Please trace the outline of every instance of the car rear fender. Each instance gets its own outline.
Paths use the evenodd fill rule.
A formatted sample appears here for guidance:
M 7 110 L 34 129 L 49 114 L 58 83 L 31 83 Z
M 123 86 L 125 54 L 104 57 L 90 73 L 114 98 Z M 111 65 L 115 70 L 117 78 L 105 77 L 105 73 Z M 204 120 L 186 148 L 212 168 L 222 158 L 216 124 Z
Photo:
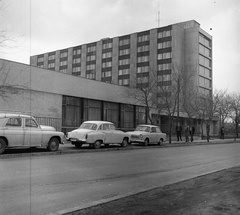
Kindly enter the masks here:
M 97 141 L 98 140 L 102 141 L 103 144 L 105 139 L 105 134 L 102 132 L 92 132 L 88 134 L 87 137 L 87 143 L 93 143 Z

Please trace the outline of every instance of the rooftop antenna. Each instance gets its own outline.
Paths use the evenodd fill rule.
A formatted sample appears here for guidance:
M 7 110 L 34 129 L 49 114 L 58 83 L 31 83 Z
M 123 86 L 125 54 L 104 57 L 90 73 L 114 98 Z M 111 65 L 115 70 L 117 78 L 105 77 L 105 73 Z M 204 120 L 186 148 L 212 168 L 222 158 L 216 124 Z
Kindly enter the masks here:
M 160 11 L 158 11 L 158 29 L 160 26 Z
M 160 26 L 160 4 L 159 0 L 158 1 L 158 10 L 157 17 L 158 25 L 158 29 Z

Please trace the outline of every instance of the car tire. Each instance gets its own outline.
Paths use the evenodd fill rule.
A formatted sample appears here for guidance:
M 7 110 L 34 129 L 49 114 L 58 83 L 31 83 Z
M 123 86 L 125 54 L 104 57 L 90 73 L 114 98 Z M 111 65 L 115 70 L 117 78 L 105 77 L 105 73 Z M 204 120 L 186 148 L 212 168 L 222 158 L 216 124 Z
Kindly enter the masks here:
M 158 143 L 159 146 L 160 144 L 160 147 L 163 143 L 163 139 L 161 138 Z
M 143 145 L 146 146 L 149 144 L 149 139 L 147 137 L 144 141 Z
M 126 147 L 128 144 L 128 139 L 126 138 L 124 138 L 121 144 L 122 147 Z
M 7 146 L 6 141 L 2 138 L 0 138 L 0 154 L 4 153 L 4 151 L 5 151 Z
M 58 139 L 54 137 L 55 138 L 51 138 L 48 145 L 47 149 L 50 151 L 57 151 L 59 147 L 59 140 Z
M 102 141 L 99 140 L 95 141 L 93 145 L 94 149 L 99 149 L 101 146 L 101 142 Z
M 75 143 L 75 147 L 77 148 L 81 148 L 82 147 L 82 143 Z

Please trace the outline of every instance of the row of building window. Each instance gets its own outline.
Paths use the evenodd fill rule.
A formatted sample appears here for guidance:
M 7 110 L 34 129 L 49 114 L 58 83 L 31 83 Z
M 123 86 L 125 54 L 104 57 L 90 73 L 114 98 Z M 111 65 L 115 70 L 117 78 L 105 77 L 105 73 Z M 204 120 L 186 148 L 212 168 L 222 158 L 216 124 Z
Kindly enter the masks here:
M 171 58 L 173 53 L 169 52 L 158 53 L 157 58 L 158 60 Z M 148 62 L 150 57 L 149 54 L 147 55 L 137 57 L 137 63 L 146 62 Z M 127 59 L 119 59 L 119 65 L 125 65 L 130 64 L 130 58 L 125 58 Z M 96 55 L 90 55 L 88 56 L 87 57 L 87 62 L 96 60 Z M 108 53 L 103 53 L 103 57 L 104 59 L 113 57 L 111 52 L 106 52 Z M 80 64 L 81 62 L 81 58 L 79 57 L 75 58 L 73 58 L 73 64 Z M 108 63 L 104 62 L 102 64 L 104 69 L 106 67 L 111 67 L 112 62 L 110 61 L 106 62 Z M 53 61 L 49 61 L 48 63 L 48 67 L 49 69 L 55 67 L 55 62 Z M 68 64 L 68 63 L 67 59 L 65 59 L 60 61 L 60 66 L 64 66 Z M 129 49 L 123 49 L 125 50 L 120 50 L 122 55 L 123 53 L 124 55 L 129 53 Z M 140 49 L 146 51 L 149 49 L 145 48 L 149 46 L 143 46 L 141 48 L 143 49 Z M 38 63 L 38 67 L 43 67 L 43 62 L 39 64 Z M 206 60 L 202 59 L 200 59 L 201 62 Z M 96 62 L 92 63 L 91 64 L 91 65 L 96 64 Z M 86 66 L 89 67 L 89 65 Z M 91 68 L 86 68 L 89 69 Z M 204 64 L 205 66 L 205 63 Z
M 201 55 L 199 55 L 199 64 L 204 66 L 209 67 L 211 68 L 212 64 L 212 61 L 209 59 Z
M 146 115 L 145 108 L 143 107 L 124 104 L 108 102 L 98 100 L 94 100 L 82 98 L 71 97 L 67 96 L 63 96 L 62 110 L 63 110 L 62 116 L 63 124 L 63 131 L 66 133 L 74 128 L 79 127 L 82 122 L 88 120 L 104 120 L 113 122 L 117 128 L 134 128 L 138 124 L 146 123 Z
M 211 49 L 208 48 L 200 44 L 199 45 L 199 53 L 207 57 L 211 58 Z
M 199 36 L 199 42 L 204 45 L 208 47 L 211 47 L 212 46 L 211 41 L 211 40 L 204 35 L 200 33 Z
M 167 37 L 171 35 L 171 31 L 164 31 L 162 32 L 158 32 L 158 38 L 160 38 Z M 138 42 L 142 42 L 149 41 L 149 34 L 144 35 L 138 36 Z M 172 46 L 170 41 L 167 42 L 163 42 L 158 44 L 158 48 L 164 48 Z M 149 51 L 149 45 L 145 45 L 143 46 L 139 46 L 137 51 L 140 52 Z M 90 45 L 92 46 L 87 46 L 87 51 L 88 53 L 93 52 L 93 53 L 96 52 L 97 47 L 95 46 L 97 45 Z M 119 40 L 119 45 L 122 46 L 130 44 L 130 38 L 127 39 Z M 82 52 L 81 47 L 77 47 L 79 48 L 73 48 L 73 56 L 77 55 L 81 55 Z M 67 58 L 68 56 L 68 50 L 66 50 L 60 52 L 60 58 Z M 103 43 L 102 48 L 104 49 L 108 49 L 112 48 L 112 42 L 110 43 Z M 53 53 L 49 53 L 48 58 L 49 61 L 54 60 L 56 59 L 55 52 Z M 119 53 L 119 55 L 129 54 L 131 50 L 127 49 L 124 51 L 120 50 Z M 44 59 L 43 55 L 39 56 L 38 57 L 37 62 L 42 62 L 45 60 Z M 106 56 L 104 53 L 103 58 L 107 57 Z M 107 54 L 110 55 L 112 54 Z M 96 55 L 91 55 L 94 56 Z
M 199 79 L 199 86 L 207 88 L 211 88 L 211 80 L 208 79 L 200 76 Z

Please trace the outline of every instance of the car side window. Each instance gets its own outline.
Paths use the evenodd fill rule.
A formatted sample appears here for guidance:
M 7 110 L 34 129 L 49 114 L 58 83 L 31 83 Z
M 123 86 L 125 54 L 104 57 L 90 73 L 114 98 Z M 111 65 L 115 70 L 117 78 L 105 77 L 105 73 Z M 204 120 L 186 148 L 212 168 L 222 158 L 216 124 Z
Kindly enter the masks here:
M 145 130 L 146 132 L 150 132 L 150 128 L 148 127 L 146 127 Z
M 109 130 L 109 124 L 103 124 L 103 130 Z
M 98 130 L 102 130 L 103 128 L 103 126 L 101 124 L 98 129 Z
M 156 133 L 156 128 L 154 127 L 151 128 L 151 133 Z
M 112 124 L 109 125 L 110 130 L 116 130 L 115 126 Z
M 25 123 L 25 127 L 38 127 L 37 123 L 32 119 L 26 118 Z
M 21 127 L 22 123 L 22 119 L 18 117 L 19 118 L 9 118 L 6 124 L 6 126 L 10 126 Z
M 160 127 L 159 129 L 157 126 L 156 131 L 157 133 L 161 133 Z

